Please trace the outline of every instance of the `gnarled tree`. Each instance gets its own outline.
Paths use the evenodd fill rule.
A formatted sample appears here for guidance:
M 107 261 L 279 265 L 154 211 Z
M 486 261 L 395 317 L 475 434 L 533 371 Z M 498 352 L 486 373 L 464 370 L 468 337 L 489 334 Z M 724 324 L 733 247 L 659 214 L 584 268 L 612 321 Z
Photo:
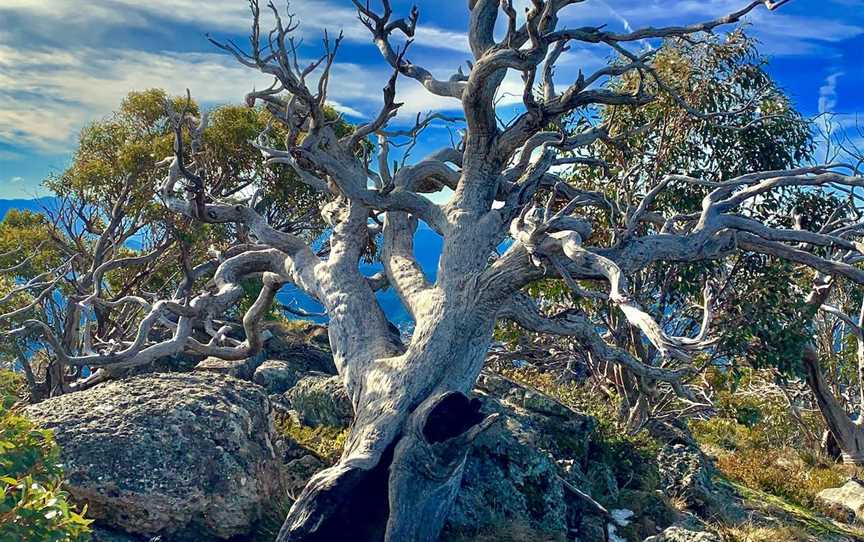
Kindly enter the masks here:
M 632 227 L 638 235 L 654 227 L 647 223 L 628 223 L 629 216 L 615 211 L 642 199 L 667 175 L 682 174 L 717 182 L 753 171 L 787 169 L 806 163 L 813 147 L 810 123 L 796 113 L 778 85 L 769 76 L 752 40 L 738 29 L 724 36 L 705 36 L 698 40 L 671 39 L 654 54 L 652 67 L 672 93 L 660 93 L 648 106 L 615 105 L 602 107 L 595 117 L 577 115 L 567 124 L 577 130 L 587 122 L 599 123 L 615 134 L 633 134 L 629 137 L 617 137 L 615 146 L 600 141 L 573 158 L 573 171 L 561 174 L 573 188 L 601 193 L 612 203 L 608 209 L 585 209 L 594 229 L 592 242 L 603 242 Z M 700 366 L 733 366 L 741 360 L 756 366 L 777 365 L 801 352 L 800 313 L 790 300 L 801 299 L 793 277 L 802 270 L 771 257 L 742 251 L 727 258 L 674 264 L 661 261 L 630 274 L 632 295 L 670 335 L 694 335 L 702 328 L 707 292 L 713 314 L 711 344 L 699 357 Z M 597 385 L 595 389 L 621 404 L 620 418 L 627 430 L 636 431 L 651 422 L 703 414 L 713 409 L 710 399 L 698 388 L 698 402 L 678 398 L 668 386 L 660 386 L 616 364 L 587 354 L 578 341 L 555 335 L 522 332 L 518 326 L 504 322 L 496 335 L 505 341 L 492 355 L 494 363 L 517 358 L 565 379 L 586 376 Z M 609 342 L 634 354 L 642 363 L 654 364 L 657 353 L 605 299 L 587 298 L 574 293 L 559 280 L 549 280 L 531 287 L 544 311 L 584 311 Z M 807 203 L 808 229 L 829 218 L 814 204 L 824 199 L 792 187 L 767 194 L 747 210 L 753 219 L 764 223 L 788 226 L 793 213 Z M 655 199 L 650 210 L 659 215 L 698 213 L 711 187 L 686 182 L 669 185 Z M 617 89 L 633 91 L 644 85 L 657 94 L 658 84 L 629 72 L 611 84 Z M 722 107 L 740 112 L 723 123 L 691 111 L 713 111 Z M 829 200 L 822 205 L 833 209 Z
M 298 23 L 271 6 L 276 28 L 262 32 L 258 3 L 252 0 L 251 50 L 213 41 L 247 67 L 275 77 L 272 87 L 248 94 L 247 103 L 265 102 L 286 133 L 278 143 L 265 131 L 256 142 L 268 166 L 290 169 L 324 200 L 320 213 L 329 226 L 329 250 L 320 255 L 303 239 L 272 226 L 251 204 L 223 201 L 208 191 L 208 172 L 201 157 L 204 120 L 175 109 L 171 112 L 177 138 L 159 196 L 171 210 L 204 223 L 239 224 L 249 233 L 250 245 L 223 257 L 203 289 L 183 288 L 173 297 L 154 302 L 133 335 L 118 345 L 66 357 L 71 365 L 126 367 L 185 350 L 234 360 L 248 356 L 262 347 L 261 318 L 282 286 L 289 282 L 324 305 L 329 317 L 329 337 L 337 367 L 356 414 L 339 463 L 316 474 L 294 504 L 279 535 L 279 541 L 337 541 L 350 531 L 352 540 L 436 540 L 457 490 L 466 454 L 475 436 L 493 423 L 468 396 L 483 365 L 497 319 L 509 318 L 527 329 L 575 337 L 591 355 L 626 367 L 635 374 L 664 383 L 686 397 L 689 353 L 704 346 L 709 333 L 705 327 L 691 337 L 670 337 L 632 298 L 627 277 L 657 262 L 688 262 L 723 258 L 742 250 L 771 255 L 864 284 L 864 273 L 842 258 L 832 259 L 813 246 L 858 251 L 853 230 L 829 233 L 766 224 L 754 219 L 747 208 L 770 192 L 785 187 L 862 186 L 863 178 L 839 173 L 836 164 L 782 171 L 748 172 L 733 178 L 706 179 L 685 175 L 664 175 L 647 192 L 614 203 L 601 193 L 573 188 L 556 176 L 554 166 L 591 160 L 579 152 L 597 142 L 613 145 L 624 136 L 601 124 L 571 134 L 559 129 L 561 119 L 575 111 L 610 105 L 647 106 L 662 93 L 676 94 L 651 67 L 655 50 L 634 51 L 644 40 L 691 37 L 737 21 L 757 8 L 785 3 L 756 1 L 725 17 L 693 25 L 644 29 L 619 33 L 593 27 L 558 29 L 558 13 L 582 0 L 532 0 L 522 19 L 509 0 L 469 0 L 470 69 L 442 80 L 410 60 L 397 38 L 413 36 L 419 15 L 415 8 L 407 18 L 395 19 L 388 0 L 379 11 L 358 0 L 353 4 L 392 71 L 378 116 L 345 135 L 325 112 L 328 85 L 341 39 L 325 38 L 323 56 L 302 67 L 292 36 Z M 429 123 L 444 119 L 433 115 L 402 132 L 389 126 L 399 109 L 395 87 L 400 76 L 416 80 L 431 94 L 451 99 L 464 113 L 463 140 L 411 164 L 390 168 L 389 150 L 398 141 L 413 141 Z M 523 289 L 543 277 L 562 277 L 580 295 L 606 298 L 657 351 L 660 363 L 646 365 L 627 351 L 605 342 L 591 321 L 579 313 L 545 316 Z M 622 59 L 561 86 L 556 84 L 555 64 L 573 43 L 607 47 Z M 242 296 L 241 278 L 259 277 L 263 289 L 243 319 L 246 340 L 233 345 L 211 323 Z M 414 258 L 413 233 L 421 220 L 444 238 L 436 281 L 428 280 Z M 674 213 L 652 209 L 661 193 L 676 184 L 710 187 L 698 212 Z M 393 287 L 416 323 L 408 339 L 398 337 L 376 301 L 376 290 Z M 523 74 L 523 110 L 505 124 L 496 115 L 496 95 L 509 71 Z M 618 213 L 627 219 L 606 238 L 592 240 L 591 212 L 596 209 Z M 382 275 L 367 278 L 358 267 L 362 255 L 376 238 L 381 242 Z M 688 113 L 724 125 L 755 104 L 744 103 L 725 111 L 702 111 L 691 106 Z M 624 89 L 606 83 L 631 72 L 657 84 Z M 445 189 L 453 192 L 444 204 L 425 196 Z M 154 340 L 154 329 L 169 329 L 169 339 Z M 213 329 L 210 340 L 201 340 L 195 329 Z M 504 22 L 504 36 L 494 35 L 499 18 Z M 192 136 L 188 148 L 181 140 L 185 132 Z
M 218 262 L 208 254 L 211 248 L 230 253 L 243 250 L 250 238 L 242 225 L 219 225 L 203 228 L 190 217 L 174 213 L 152 197 L 164 177 L 165 167 L 157 162 L 172 151 L 175 132 L 166 110 L 166 101 L 197 115 L 199 108 L 189 97 L 170 97 L 162 90 L 130 92 L 111 116 L 91 123 L 80 132 L 78 147 L 68 168 L 44 183 L 54 197 L 44 200 L 40 213 L 12 211 L 0 223 L 0 322 L 17 330 L 8 344 L 8 357 L 25 371 L 32 401 L 92 385 L 118 372 L 109 367 L 93 371 L 86 365 L 69 366 L 65 358 L 117 345 L 137 331 L 137 322 L 155 301 L 195 282 L 197 275 L 215 269 Z M 277 227 L 311 241 L 323 231 L 314 194 L 290 170 L 269 168 L 260 161 L 258 151 L 250 142 L 272 121 L 271 114 L 263 108 L 227 104 L 210 111 L 208 127 L 196 136 L 198 167 L 208 171 L 208 193 L 224 200 L 240 193 L 266 192 L 266 196 L 256 198 L 255 209 Z M 222 316 L 217 327 L 239 328 L 232 314 Z M 335 129 L 348 132 L 350 125 L 339 122 Z M 328 109 L 325 114 L 336 121 L 336 114 Z M 34 354 L 46 349 L 51 357 Z M 28 358 L 38 358 L 36 369 Z M 282 129 L 277 125 L 272 131 L 278 135 Z

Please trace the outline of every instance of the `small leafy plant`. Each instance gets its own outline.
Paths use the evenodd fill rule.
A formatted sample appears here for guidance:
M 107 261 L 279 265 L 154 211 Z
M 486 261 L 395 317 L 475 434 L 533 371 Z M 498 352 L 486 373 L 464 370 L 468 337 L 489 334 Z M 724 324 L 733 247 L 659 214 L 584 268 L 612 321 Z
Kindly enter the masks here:
M 21 383 L 19 375 L 8 371 L 0 371 L 0 542 L 82 542 L 90 539 L 90 520 L 85 518 L 86 508 L 79 513 L 70 501 L 69 496 L 62 488 L 63 474 L 57 446 L 50 431 L 40 429 L 22 415 L 16 406 L 18 397 L 17 391 Z

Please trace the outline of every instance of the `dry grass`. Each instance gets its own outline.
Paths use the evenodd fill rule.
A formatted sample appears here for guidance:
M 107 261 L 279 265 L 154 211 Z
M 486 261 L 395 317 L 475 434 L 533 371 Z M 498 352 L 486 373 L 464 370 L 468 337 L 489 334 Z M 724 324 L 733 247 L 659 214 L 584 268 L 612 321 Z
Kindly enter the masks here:
M 772 450 L 745 449 L 719 455 L 716 462 L 718 468 L 727 477 L 748 487 L 761 490 L 799 505 L 810 508 L 814 507 L 816 494 L 825 489 L 842 485 L 848 478 L 849 474 L 843 465 L 821 462 L 815 465 L 809 466 L 800 459 L 794 449 Z
M 716 532 L 720 535 L 724 542 L 810 542 L 814 539 L 804 530 L 794 527 L 772 527 L 760 526 L 753 523 L 745 523 L 740 525 L 728 526 L 716 526 Z
M 811 509 L 797 505 L 775 495 L 731 481 L 719 479 L 716 483 L 734 491 L 742 497 L 744 506 L 755 520 L 735 525 L 722 525 L 715 527 L 720 531 L 727 532 L 726 542 L 741 542 L 749 540 L 762 541 L 757 535 L 770 536 L 766 539 L 775 542 L 851 542 L 864 540 L 864 529 L 858 526 L 842 524 L 816 513 Z

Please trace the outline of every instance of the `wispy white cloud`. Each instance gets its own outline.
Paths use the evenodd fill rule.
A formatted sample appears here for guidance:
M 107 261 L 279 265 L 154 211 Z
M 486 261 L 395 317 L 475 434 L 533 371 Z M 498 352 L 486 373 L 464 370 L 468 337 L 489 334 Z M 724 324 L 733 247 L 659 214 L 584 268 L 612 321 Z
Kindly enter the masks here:
M 86 10 L 77 3 L 66 0 L 4 0 L 0 9 L 12 12 L 34 15 L 41 19 L 65 25 L 84 24 L 94 29 L 106 26 L 129 27 L 142 27 L 157 24 L 154 19 L 193 26 L 207 32 L 245 33 L 249 28 L 251 17 L 247 3 L 240 0 L 226 0 L 203 3 L 199 0 L 99 0 L 88 2 Z M 289 9 L 282 11 L 282 16 L 294 15 L 300 24 L 298 31 L 302 37 L 318 39 L 324 29 L 334 32 L 343 31 L 347 40 L 358 42 L 371 42 L 370 32 L 359 21 L 356 11 L 349 2 L 335 2 L 331 0 L 304 0 L 291 3 Z M 418 26 L 414 40 L 415 44 L 433 48 L 463 51 L 469 51 L 467 34 L 448 30 L 428 24 Z M 272 14 L 262 3 L 262 25 L 272 24 Z
M 24 51 L 0 44 L 0 141 L 19 148 L 33 147 L 40 152 L 58 153 L 74 149 L 76 132 L 86 123 L 105 116 L 118 106 L 122 98 L 130 91 L 156 87 L 180 95 L 188 88 L 196 99 L 207 104 L 238 103 L 249 90 L 269 86 L 270 79 L 239 64 L 226 55 L 211 53 L 146 52 L 131 50 L 101 50 L 97 49 Z M 348 63 L 337 63 L 333 68 L 329 97 L 336 109 L 359 120 L 375 113 L 382 102 L 381 87 L 391 71 L 381 63 L 377 68 Z M 405 102 L 399 117 L 407 120 L 420 112 L 457 109 L 461 104 L 456 100 L 432 96 L 416 82 L 402 78 L 398 86 L 398 100 Z M 504 89 L 515 90 L 515 83 L 508 79 Z
M 820 114 L 834 112 L 837 105 L 837 84 L 840 77 L 845 74 L 842 72 L 834 72 L 827 77 L 824 83 L 819 90 L 818 111 Z
M 74 39 L 64 47 L 36 44 L 34 48 L 21 48 L 21 30 L 0 29 L 0 141 L 20 147 L 32 146 L 45 153 L 73 147 L 75 132 L 86 122 L 109 113 L 130 90 L 157 87 L 179 94 L 189 87 L 197 99 L 207 102 L 236 102 L 253 87 L 270 84 L 265 78 L 240 66 L 226 55 L 169 51 L 144 51 L 91 45 L 83 36 L 100 33 L 110 36 L 110 30 L 132 32 L 137 28 L 167 31 L 180 23 L 217 35 L 240 35 L 248 31 L 250 15 L 247 3 L 240 0 L 209 1 L 204 7 L 199 0 L 95 0 L 82 10 L 80 4 L 66 0 L 5 0 L 0 7 L 0 14 L 15 14 L 28 19 L 33 36 L 47 36 L 61 27 L 67 36 L 83 38 L 76 44 Z M 314 44 L 326 29 L 332 32 L 342 31 L 349 42 L 372 42 L 369 32 L 360 22 L 350 3 L 331 0 L 305 0 L 290 3 L 290 10 L 301 23 L 298 35 L 308 44 Z M 334 74 L 331 95 L 338 110 L 354 117 L 363 117 L 380 98 L 380 88 L 387 76 L 383 61 L 376 56 L 378 67 L 366 68 L 341 63 Z M 414 39 L 416 45 L 443 52 L 442 58 L 469 51 L 467 35 L 427 24 L 419 26 Z M 404 108 L 404 115 L 447 105 L 419 94 L 408 85 L 399 90 L 411 97 L 411 106 Z M 263 25 L 272 24 L 272 16 L 265 7 L 262 12 Z
M 346 105 L 340 103 L 336 101 L 330 100 L 329 104 L 334 110 L 345 115 L 353 116 L 358 118 L 363 117 L 363 113 L 356 109 Z
M 625 17 L 619 12 L 611 6 L 604 0 L 598 0 L 598 3 L 604 6 L 609 13 L 621 23 L 626 31 L 631 32 L 634 30 L 629 20 Z
M 761 49 L 764 53 L 779 56 L 797 56 L 819 52 L 824 55 L 831 55 L 831 45 L 864 35 L 864 20 L 843 20 L 812 14 L 806 15 L 790 14 L 788 9 L 773 11 L 757 8 L 744 19 L 752 24 L 750 32 L 761 39 Z M 676 23 L 691 23 L 709 20 L 740 10 L 743 3 L 739 0 L 679 0 L 672 2 L 665 0 L 623 0 L 615 2 L 601 0 L 602 10 L 616 18 L 615 25 L 626 30 L 650 25 L 661 26 Z M 562 17 L 563 23 L 575 25 L 603 23 L 609 17 L 599 15 L 596 9 L 589 8 L 597 3 L 586 2 L 566 11 Z M 845 0 L 851 2 L 860 4 L 860 0 Z
M 236 102 L 256 84 L 259 88 L 268 84 L 267 79 L 241 67 L 223 55 L 192 53 L 150 53 L 128 50 L 105 51 L 96 49 L 27 51 L 0 45 L 0 141 L 19 147 L 32 146 L 43 152 L 61 152 L 73 146 L 75 132 L 87 122 L 105 115 L 112 110 L 129 91 L 157 87 L 179 94 L 189 87 L 198 100 L 214 103 Z

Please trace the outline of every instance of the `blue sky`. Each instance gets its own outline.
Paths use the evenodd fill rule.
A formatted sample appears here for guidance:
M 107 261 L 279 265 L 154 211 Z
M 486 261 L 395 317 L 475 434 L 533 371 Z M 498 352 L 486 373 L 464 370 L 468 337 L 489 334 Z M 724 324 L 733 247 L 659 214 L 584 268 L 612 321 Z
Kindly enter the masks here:
M 38 196 L 40 181 L 51 172 L 62 170 L 67 164 L 79 129 L 87 122 L 107 115 L 129 90 L 159 86 L 177 94 L 189 88 L 195 97 L 208 105 L 240 101 L 253 86 L 264 87 L 270 82 L 218 52 L 205 40 L 204 33 L 245 42 L 249 19 L 245 0 L 91 0 L 0 0 L 0 199 Z M 747 19 L 771 62 L 771 71 L 804 114 L 833 111 L 838 121 L 848 126 L 864 116 L 864 0 L 794 0 L 775 12 L 759 9 Z M 305 55 L 315 55 L 323 29 L 346 32 L 331 85 L 330 99 L 353 121 L 375 113 L 382 99 L 380 90 L 389 72 L 354 13 L 349 0 L 293 0 L 290 9 L 301 19 Z M 742 8 L 746 0 L 591 0 L 565 9 L 562 25 L 606 24 L 612 29 L 699 21 Z M 467 50 L 465 0 L 419 0 L 420 28 L 409 58 L 445 79 L 470 56 Z M 406 122 L 418 112 L 455 108 L 454 101 L 432 97 L 412 81 L 400 80 L 398 100 L 406 103 L 399 120 Z M 601 46 L 574 47 L 556 73 L 562 83 L 599 66 L 610 54 Z M 517 75 L 505 81 L 502 102 L 505 106 L 516 99 L 507 92 L 521 92 Z M 439 128 L 428 132 L 423 148 L 448 141 L 448 132 Z M 413 3 L 393 0 L 396 12 L 405 14 Z

